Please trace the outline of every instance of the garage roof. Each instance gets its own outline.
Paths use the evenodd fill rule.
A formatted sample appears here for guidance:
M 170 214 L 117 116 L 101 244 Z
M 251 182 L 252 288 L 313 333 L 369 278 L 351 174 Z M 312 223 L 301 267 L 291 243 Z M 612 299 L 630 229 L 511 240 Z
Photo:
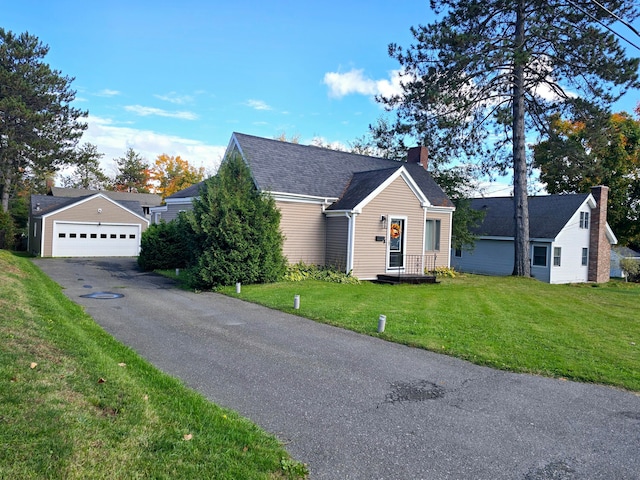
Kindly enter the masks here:
M 106 192 L 100 191 L 101 192 L 94 191 L 93 194 L 71 198 L 61 197 L 57 197 L 49 195 L 31 195 L 31 204 L 30 208 L 32 217 L 38 217 L 58 210 L 82 201 L 97 194 L 103 194 Z M 142 207 L 138 201 L 126 200 L 118 200 L 108 197 L 113 201 L 128 210 L 143 218 L 145 217 Z

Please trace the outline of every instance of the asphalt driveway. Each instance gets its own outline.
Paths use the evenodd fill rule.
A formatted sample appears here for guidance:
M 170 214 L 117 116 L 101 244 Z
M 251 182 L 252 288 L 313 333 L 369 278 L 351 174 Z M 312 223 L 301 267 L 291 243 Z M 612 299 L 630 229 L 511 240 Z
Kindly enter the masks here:
M 212 293 L 195 294 L 175 288 L 170 280 L 140 272 L 132 259 L 35 259 L 35 263 L 61 286 L 69 298 L 82 305 L 102 327 L 164 371 L 178 377 L 216 403 L 234 409 L 277 436 L 295 458 L 309 464 L 312 479 L 516 479 L 535 480 L 568 479 L 640 479 L 640 395 L 612 388 L 496 371 L 445 356 L 382 341 Z M 114 299 L 81 298 L 89 292 L 121 292 L 125 297 Z

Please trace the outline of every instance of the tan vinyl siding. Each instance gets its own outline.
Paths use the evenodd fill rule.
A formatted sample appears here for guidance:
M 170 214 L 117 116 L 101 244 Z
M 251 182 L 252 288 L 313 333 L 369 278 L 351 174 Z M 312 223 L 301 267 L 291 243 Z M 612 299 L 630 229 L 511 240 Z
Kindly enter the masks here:
M 42 256 L 48 257 L 52 255 L 53 231 L 53 227 L 54 221 L 64 221 L 88 223 L 104 223 L 141 224 L 141 232 L 146 230 L 148 224 L 136 215 L 126 210 L 122 207 L 104 198 L 98 197 L 70 207 L 50 215 L 46 217 L 44 226 L 45 234 Z M 101 213 L 98 213 L 98 209 L 101 209 Z
M 291 265 L 301 261 L 307 264 L 320 265 L 325 265 L 325 245 L 326 241 L 325 220 L 322 205 L 317 203 L 309 203 L 277 201 L 276 205 L 281 213 L 280 229 L 284 236 L 283 252 Z
M 326 265 L 334 267 L 338 270 L 345 271 L 346 267 L 347 255 L 348 229 L 348 218 L 345 216 L 332 216 L 326 218 Z
M 424 222 L 424 212 L 420 202 L 402 178 L 398 178 L 368 204 L 364 208 L 362 213 L 356 216 L 356 221 L 353 275 L 361 279 L 375 279 L 378 275 L 386 272 L 387 243 L 375 241 L 375 236 L 387 236 L 388 222 L 389 218 L 394 216 L 406 217 L 405 232 L 407 236 L 405 253 L 409 255 L 421 255 L 423 248 Z M 381 215 L 385 216 L 387 220 L 382 223 Z
M 449 265 L 451 252 L 449 247 L 450 241 L 449 237 L 451 229 L 451 224 L 452 214 L 443 212 L 432 212 L 427 209 L 426 220 L 440 220 L 441 224 L 440 231 L 440 251 L 425 251 L 425 255 L 435 255 L 435 267 L 448 267 Z

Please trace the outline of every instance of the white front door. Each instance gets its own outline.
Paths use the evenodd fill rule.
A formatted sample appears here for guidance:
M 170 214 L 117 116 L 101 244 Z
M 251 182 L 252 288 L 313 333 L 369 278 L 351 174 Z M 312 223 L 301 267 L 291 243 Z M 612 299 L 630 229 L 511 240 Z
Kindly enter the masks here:
M 391 217 L 389 222 L 388 243 L 388 268 L 391 270 L 402 270 L 404 267 L 405 239 L 405 235 L 406 219 L 402 218 L 397 218 Z

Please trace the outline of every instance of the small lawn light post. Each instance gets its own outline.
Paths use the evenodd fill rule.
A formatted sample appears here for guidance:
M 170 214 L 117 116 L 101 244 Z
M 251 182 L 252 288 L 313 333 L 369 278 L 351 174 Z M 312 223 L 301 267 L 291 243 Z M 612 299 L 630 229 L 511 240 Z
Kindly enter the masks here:
M 386 323 L 386 315 L 382 315 L 382 313 L 379 317 L 378 322 L 378 327 L 377 332 L 379 333 L 383 333 L 385 329 Z
M 298 310 L 300 307 L 300 295 L 295 295 L 294 298 L 294 309 Z

